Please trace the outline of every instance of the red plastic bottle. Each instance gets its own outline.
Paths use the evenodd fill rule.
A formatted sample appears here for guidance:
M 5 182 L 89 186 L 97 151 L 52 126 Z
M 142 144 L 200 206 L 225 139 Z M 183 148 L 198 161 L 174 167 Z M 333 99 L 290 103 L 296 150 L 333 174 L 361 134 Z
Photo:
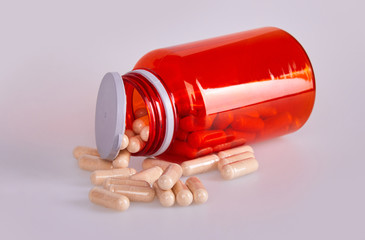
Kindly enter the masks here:
M 118 78 L 109 76 L 109 81 L 116 85 L 120 85 L 118 81 L 122 81 L 123 87 L 112 88 L 116 95 L 123 95 L 122 99 L 114 96 L 112 100 L 102 100 L 109 94 L 101 87 L 99 91 L 96 118 L 96 137 L 98 150 L 104 158 L 113 159 L 119 151 L 118 145 L 125 128 L 130 128 L 135 118 L 134 112 L 141 107 L 147 107 L 150 125 L 150 135 L 145 147 L 135 155 L 156 155 L 163 158 L 175 161 L 194 158 L 247 143 L 283 135 L 298 130 L 310 116 L 315 101 L 315 78 L 310 61 L 306 53 L 298 41 L 285 31 L 272 27 L 257 29 L 190 43 L 155 50 L 148 53 L 139 60 L 132 71 Z M 110 121 L 109 116 L 117 120 Z

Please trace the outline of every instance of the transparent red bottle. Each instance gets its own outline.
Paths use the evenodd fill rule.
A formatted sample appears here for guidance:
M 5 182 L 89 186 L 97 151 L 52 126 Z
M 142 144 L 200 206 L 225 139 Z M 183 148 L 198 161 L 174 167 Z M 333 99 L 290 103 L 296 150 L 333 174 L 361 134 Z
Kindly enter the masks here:
M 139 60 L 132 71 L 124 74 L 121 79 L 118 73 L 109 73 L 105 75 L 99 90 L 96 114 L 96 139 L 98 150 L 103 158 L 112 159 L 118 154 L 124 130 L 130 128 L 135 118 L 135 111 L 142 107 L 147 108 L 150 128 L 149 138 L 144 148 L 135 155 L 157 156 L 174 161 L 190 159 L 240 145 L 286 134 L 298 130 L 310 116 L 315 101 L 315 78 L 310 61 L 305 51 L 296 39 L 283 30 L 271 27 L 257 29 L 190 43 L 155 50 L 148 53 Z

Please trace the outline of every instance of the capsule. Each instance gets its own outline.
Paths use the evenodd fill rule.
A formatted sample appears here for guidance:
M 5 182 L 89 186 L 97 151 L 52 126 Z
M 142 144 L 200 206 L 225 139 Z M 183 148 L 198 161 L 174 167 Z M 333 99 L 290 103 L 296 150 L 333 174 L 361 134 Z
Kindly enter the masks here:
M 230 128 L 229 128 L 225 130 L 226 133 L 228 138 L 233 138 L 237 140 L 244 140 L 246 142 L 252 142 L 256 137 L 256 133 L 254 132 L 249 132 L 237 131 Z
M 144 126 L 146 127 L 143 127 L 141 131 L 140 136 L 143 141 L 147 142 L 149 137 L 149 126 Z
M 121 194 L 129 198 L 130 201 L 137 202 L 150 202 L 154 200 L 155 195 L 155 191 L 149 186 L 144 186 L 124 185 L 116 185 L 113 184 L 109 185 L 108 190 L 115 193 Z
M 171 189 L 167 190 L 162 190 L 158 185 L 156 181 L 153 185 L 153 187 L 157 196 L 157 197 L 159 200 L 161 205 L 165 207 L 169 207 L 174 205 L 175 201 L 175 196 L 172 190 Z
M 126 129 L 124 134 L 130 139 L 131 137 L 135 136 L 135 132 L 134 134 L 133 130 L 129 129 Z
M 131 137 L 129 141 L 129 146 L 128 144 L 127 150 L 131 153 L 136 153 L 143 149 L 145 145 L 145 142 L 141 139 L 142 138 L 138 135 Z
M 194 115 L 198 115 L 199 112 L 206 109 L 205 105 L 200 101 L 196 101 L 192 102 L 190 101 L 186 101 L 186 92 L 184 91 L 177 91 L 175 95 L 174 93 L 174 98 L 176 101 L 176 105 L 177 111 L 181 116 Z M 189 95 L 197 97 L 201 99 L 201 97 L 198 97 L 201 93 L 200 90 L 196 89 L 195 90 L 189 86 L 190 90 L 189 91 Z
M 258 164 L 257 160 L 254 158 L 250 158 L 248 159 L 231 163 L 223 166 L 220 172 L 222 177 L 226 180 L 234 179 L 235 178 L 246 175 L 253 172 L 257 170 L 259 165 Z
M 121 145 L 120 150 L 122 150 L 126 149 L 129 143 L 129 139 L 127 135 L 125 133 L 123 136 Z
M 211 147 L 203 148 L 198 150 L 198 149 L 191 147 L 188 143 L 177 140 L 175 140 L 172 145 L 170 150 L 178 155 L 181 155 L 186 157 L 190 159 L 196 158 L 202 156 L 209 154 L 213 152 L 213 148 Z
M 88 155 L 82 155 L 78 161 L 78 164 L 81 169 L 89 171 L 102 170 L 106 170 L 114 168 L 111 161 L 104 160 L 99 157 L 100 156 Z
M 277 109 L 273 107 L 269 106 L 259 106 L 261 107 L 257 107 L 257 109 L 261 117 L 264 119 L 275 116 L 277 113 Z
M 291 124 L 290 128 L 294 131 L 298 129 L 303 125 L 302 121 L 298 118 L 293 118 L 292 124 Z
M 213 151 L 216 152 L 222 151 L 228 149 L 234 148 L 235 147 L 243 145 L 247 142 L 246 141 L 245 139 L 235 139 L 235 140 L 225 143 L 220 144 L 215 146 L 214 148 L 213 146 Z
M 92 203 L 97 204 L 102 206 L 120 211 L 124 211 L 128 209 L 130 205 L 130 203 L 129 199 L 125 196 L 115 193 L 109 191 L 98 187 L 94 187 L 89 193 L 89 198 Z
M 181 119 L 179 125 L 181 129 L 187 132 L 191 132 L 208 129 L 212 126 L 214 120 L 216 115 L 214 114 L 215 115 L 210 115 L 201 117 L 197 117 L 192 115 L 190 115 Z
M 141 186 L 150 187 L 150 184 L 145 181 L 141 180 L 135 180 L 124 178 L 107 178 L 104 182 L 104 187 L 105 189 L 109 189 L 109 186 L 112 185 L 126 185 Z
M 222 130 L 201 130 L 203 131 L 198 131 L 190 133 L 188 137 L 188 144 L 194 148 L 200 149 L 201 148 L 212 147 L 219 144 L 226 142 L 226 135 L 224 131 Z
M 154 166 L 156 167 L 151 167 L 153 168 L 146 169 L 131 176 L 130 179 L 137 180 L 143 180 L 147 182 L 151 185 L 162 175 L 163 171 L 159 166 Z
M 221 130 L 225 129 L 232 123 L 234 119 L 234 114 L 230 111 L 226 111 L 228 112 L 222 112 L 218 114 L 217 115 L 214 121 L 213 126 L 216 129 L 221 129 Z
M 159 166 L 162 170 L 164 170 L 172 163 L 170 162 L 158 159 L 152 158 L 146 158 L 142 163 L 142 168 L 145 169 L 151 168 L 155 166 Z
M 148 114 L 148 112 L 146 108 L 139 108 L 134 112 L 135 118 L 139 118 L 144 116 Z
M 245 108 L 244 110 L 243 108 L 242 114 L 248 116 L 255 118 L 259 118 L 260 116 L 259 112 L 257 110 L 253 109 L 249 109 Z
M 80 159 L 82 155 L 88 155 L 99 156 L 97 149 L 85 146 L 78 146 L 74 148 L 73 153 L 74 158 L 78 160 Z
M 129 153 L 126 149 L 121 151 L 120 151 L 118 155 L 112 162 L 113 167 L 116 168 L 124 168 L 128 167 L 130 159 L 130 151 Z
M 197 150 L 197 151 L 194 157 L 192 158 L 196 158 L 207 155 L 213 152 L 213 148 L 211 147 L 206 147 L 208 148 L 204 148 Z
M 163 173 L 159 178 L 157 182 L 159 187 L 163 190 L 167 190 L 171 189 L 180 178 L 182 175 L 182 169 L 180 165 L 173 163 L 172 163 L 165 169 Z
M 217 168 L 217 164 L 219 160 L 219 158 L 216 154 L 212 154 L 210 155 L 209 155 L 198 158 L 192 160 L 186 161 L 181 164 L 181 166 L 183 170 L 183 175 L 185 176 L 189 176 L 213 170 Z
M 242 153 L 225 158 L 219 160 L 218 163 L 218 170 L 221 171 L 222 167 L 228 164 L 235 162 L 244 160 L 250 158 L 254 158 L 254 154 L 251 152 L 245 152 L 243 153 Z
M 234 130 L 252 132 L 254 132 L 262 130 L 264 127 L 264 122 L 261 118 L 257 118 L 244 115 L 239 115 L 241 116 L 236 116 L 234 120 L 231 125 Z
M 145 116 L 138 118 L 132 122 L 134 123 L 132 125 L 133 130 L 136 134 L 140 134 L 141 131 L 143 127 L 148 126 L 149 124 L 149 119 L 148 115 L 145 115 Z
M 245 107 L 239 108 L 233 111 L 234 112 L 234 116 L 235 118 L 237 117 L 241 117 L 242 115 L 247 116 L 249 116 L 255 118 L 259 118 L 260 116 L 260 115 L 256 108 L 255 108 L 251 106 L 252 107 Z
M 272 117 L 265 119 L 265 127 L 260 134 L 263 138 L 269 137 L 280 134 L 285 133 L 288 131 L 293 119 L 290 113 L 287 112 L 283 112 Z
M 102 170 L 98 170 L 93 172 L 90 177 L 92 184 L 97 185 L 102 185 L 107 178 L 118 177 L 128 177 L 136 173 L 136 170 L 132 168 L 119 168 L 121 169 Z
M 180 180 L 179 179 L 172 189 L 175 195 L 176 201 L 178 205 L 183 206 L 187 206 L 191 204 L 193 200 L 193 196 L 191 192 L 185 184 Z
M 206 189 L 202 183 L 197 177 L 194 176 L 187 179 L 186 182 L 187 187 L 189 188 L 193 195 L 193 198 L 195 203 L 200 204 L 205 203 L 208 199 L 208 193 Z
M 250 152 L 254 153 L 254 152 L 251 146 L 247 145 L 243 145 L 243 146 L 238 147 L 221 151 L 218 154 L 219 158 L 225 158 L 242 153 L 246 152 Z
M 189 133 L 179 128 L 176 132 L 176 139 L 183 141 L 186 141 Z

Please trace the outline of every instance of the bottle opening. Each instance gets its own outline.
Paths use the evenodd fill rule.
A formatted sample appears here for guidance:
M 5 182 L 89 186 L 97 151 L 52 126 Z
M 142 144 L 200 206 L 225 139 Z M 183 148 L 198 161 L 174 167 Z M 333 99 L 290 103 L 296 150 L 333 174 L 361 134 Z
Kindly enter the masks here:
M 169 147 L 174 131 L 175 122 L 174 111 L 170 99 L 165 89 L 157 77 L 151 73 L 145 70 L 135 70 L 124 75 L 123 78 L 127 100 L 126 129 L 131 129 L 137 134 L 139 134 L 140 126 L 149 126 L 149 133 L 147 141 L 143 141 L 144 147 L 133 155 L 154 156 L 162 153 Z
M 150 130 L 149 132 L 148 141 L 140 141 L 141 147 L 137 152 L 133 153 L 133 155 L 149 155 L 153 150 L 157 144 L 152 144 L 153 140 L 156 139 L 156 135 L 160 135 L 159 128 L 156 128 L 157 122 L 162 121 L 159 117 L 156 101 L 154 101 L 155 95 L 151 93 L 151 89 L 142 82 L 144 81 L 139 81 L 137 76 L 123 76 L 123 80 L 125 85 L 125 90 L 127 101 L 126 130 L 132 130 L 135 135 L 139 136 L 141 132 L 143 127 L 148 126 Z

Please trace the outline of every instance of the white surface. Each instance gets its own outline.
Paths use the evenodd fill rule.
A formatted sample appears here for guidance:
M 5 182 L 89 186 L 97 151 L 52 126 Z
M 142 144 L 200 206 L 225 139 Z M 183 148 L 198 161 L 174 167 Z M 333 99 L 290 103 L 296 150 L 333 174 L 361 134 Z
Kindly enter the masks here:
M 33 1 L 2 1 L 0 5 L 0 110 L 0 150 L 2 154 L 0 162 L 0 239 L 121 239 L 126 237 L 184 239 L 364 239 L 365 193 L 365 160 L 363 154 L 365 128 L 363 121 L 365 116 L 364 97 L 364 67 L 365 43 L 363 1 L 302 1 L 298 2 L 288 1 L 179 1 L 129 1 Z M 162 208 L 157 201 L 150 204 L 133 203 L 128 212 L 118 213 L 90 204 L 87 197 L 90 188 L 89 173 L 79 169 L 71 154 L 74 145 L 94 145 L 94 115 L 97 92 L 101 77 L 108 71 L 128 72 L 143 54 L 152 49 L 254 28 L 269 25 L 280 27 L 291 33 L 303 44 L 313 63 L 317 82 L 317 96 L 313 114 L 303 129 L 291 135 L 254 145 L 261 168 L 258 173 L 233 181 L 223 181 L 216 172 L 200 176 L 210 192 L 208 203 L 200 206 Z M 131 164 L 140 170 L 140 159 Z

